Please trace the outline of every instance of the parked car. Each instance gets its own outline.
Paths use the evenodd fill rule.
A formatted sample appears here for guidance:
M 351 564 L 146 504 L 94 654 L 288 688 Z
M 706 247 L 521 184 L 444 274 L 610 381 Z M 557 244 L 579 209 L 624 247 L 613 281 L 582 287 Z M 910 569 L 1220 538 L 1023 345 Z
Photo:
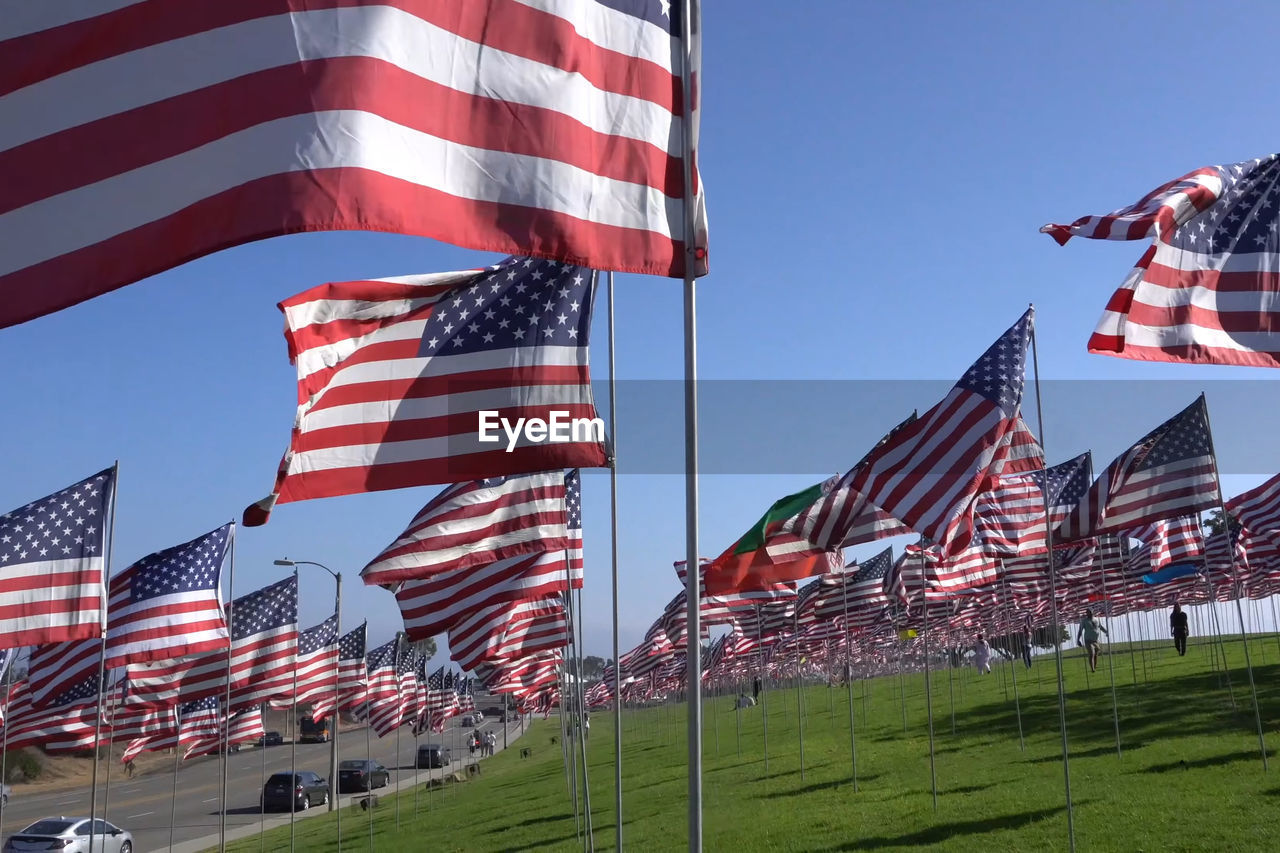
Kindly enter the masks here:
M 255 741 L 257 746 L 262 747 L 277 745 L 282 745 L 284 741 L 280 731 L 267 731 Z
M 386 787 L 389 783 L 389 772 L 386 767 L 375 761 L 366 759 L 343 760 L 339 765 L 338 780 L 338 789 L 339 793 L 348 792 L 369 791 L 375 788 Z
M 93 849 L 105 853 L 132 853 L 134 846 L 132 834 L 101 819 L 56 817 L 38 820 L 7 839 L 2 847 L 3 853 L 21 853 L 38 850 L 59 850 L 63 853 L 84 853 L 90 849 L 90 825 L 93 829 Z
M 328 782 L 315 773 L 307 771 L 299 771 L 295 773 L 274 773 L 264 785 L 261 804 L 263 811 L 277 810 L 288 811 L 303 811 L 314 805 L 326 805 L 330 794 Z
M 417 769 L 445 768 L 451 763 L 451 753 L 449 749 L 438 744 L 424 744 L 418 747 L 416 762 Z

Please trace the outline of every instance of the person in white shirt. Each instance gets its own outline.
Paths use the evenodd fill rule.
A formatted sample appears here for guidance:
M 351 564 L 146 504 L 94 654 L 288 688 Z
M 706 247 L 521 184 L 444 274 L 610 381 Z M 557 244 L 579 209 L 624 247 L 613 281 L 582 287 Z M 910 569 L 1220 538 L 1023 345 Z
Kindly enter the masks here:
M 990 660 L 991 652 L 990 646 L 981 634 L 979 634 L 974 648 L 974 660 L 975 666 L 980 674 L 986 674 L 991 672 Z

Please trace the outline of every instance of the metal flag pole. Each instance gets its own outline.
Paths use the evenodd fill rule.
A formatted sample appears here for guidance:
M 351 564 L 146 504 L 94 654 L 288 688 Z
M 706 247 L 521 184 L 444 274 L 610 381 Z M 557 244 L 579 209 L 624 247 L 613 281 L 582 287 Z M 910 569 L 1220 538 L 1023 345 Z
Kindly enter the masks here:
M 929 657 L 929 626 L 928 622 L 929 610 L 927 592 L 925 588 L 926 580 L 925 555 L 922 541 L 919 553 L 922 587 L 923 616 L 922 635 L 924 658 L 925 689 L 927 710 L 929 754 L 933 809 L 938 812 L 938 803 L 932 701 L 931 681 L 930 676 L 931 669 Z
M 1110 636 L 1108 632 L 1107 649 L 1107 654 L 1111 693 L 1113 708 L 1113 720 L 1117 757 L 1122 758 L 1121 740 L 1114 672 L 1114 657 L 1110 648 Z M 1103 580 L 1104 604 L 1109 619 L 1111 615 L 1110 597 L 1108 590 L 1106 548 L 1101 548 L 1099 559 Z M 1117 546 L 1116 553 L 1120 553 Z
M 221 711 L 222 725 L 224 729 L 224 738 L 229 729 L 229 711 L 231 699 L 235 609 L 234 604 L 234 584 L 236 537 L 236 528 L 233 520 L 230 528 L 229 547 L 227 610 L 228 638 L 227 647 L 227 660 L 225 676 L 225 689 Z M 228 762 L 227 753 L 224 747 L 222 756 L 220 806 L 219 851 L 225 853 L 226 843 L 227 791 L 228 785 Z
M 615 849 L 619 851 L 623 849 L 622 833 L 623 821 L 622 768 L 622 706 L 620 677 L 619 604 L 619 575 L 617 434 L 618 430 L 615 338 L 614 331 L 614 275 L 611 270 L 607 275 L 607 340 L 610 425 L 611 431 L 609 452 L 611 543 L 611 622 L 612 636 L 614 729 Z
M 696 314 L 696 275 L 698 259 L 693 157 L 694 147 L 693 106 L 696 102 L 692 71 L 694 34 L 700 31 L 698 0 L 678 0 L 681 31 L 682 132 L 684 315 L 684 392 L 687 602 L 687 626 L 690 638 L 700 638 L 700 598 L 698 508 L 698 484 Z M 688 849 L 694 853 L 702 851 L 702 753 L 701 656 L 698 644 L 691 641 L 687 644 L 688 712 Z
M 1070 781 L 1069 752 L 1061 644 L 1061 628 L 1057 601 L 1056 572 L 1053 556 L 1053 528 L 1048 488 L 1042 490 L 1046 531 L 1047 564 L 1050 583 L 1051 611 L 1051 630 L 1054 641 L 1060 727 L 1067 815 L 1069 850 L 1075 853 L 1074 816 Z M 1038 366 L 1037 336 L 1033 323 L 1031 331 L 1031 345 L 1039 436 L 1042 453 L 1046 453 L 1045 430 Z
M 298 668 L 297 663 L 297 642 L 295 638 L 295 650 L 293 668 L 290 710 L 291 745 L 290 760 L 291 786 L 296 783 L 297 776 L 296 759 L 296 751 L 298 736 L 297 695 Z M 290 810 L 290 848 L 291 853 L 295 850 L 296 832 L 295 828 L 296 814 L 296 800 L 291 791 Z M 299 583 L 299 569 L 295 564 L 294 569 L 295 588 Z M 230 719 L 230 709 L 228 705 L 228 730 Z
M 1019 736 L 1020 750 L 1025 752 L 1025 743 L 1023 726 L 1020 708 L 1020 700 L 1016 675 L 1016 665 L 1011 656 L 1010 662 L 1014 694 L 1015 707 Z M 1010 611 L 1011 597 L 1006 576 L 1004 572 L 1004 566 L 1002 558 L 999 562 L 1002 585 L 1004 589 L 1004 609 L 1006 622 L 1008 626 L 1007 638 L 1013 635 L 1013 626 Z M 954 735 L 954 703 L 952 709 L 953 731 Z M 1010 642 L 1010 651 L 1013 647 Z
M 109 820 L 109 808 L 112 773 L 112 756 L 114 741 L 114 735 L 115 719 L 118 714 L 118 691 L 113 687 L 111 693 L 111 701 L 110 716 L 111 724 L 108 735 L 106 758 L 106 766 L 107 770 L 104 789 L 103 820 Z
M 340 642 L 342 634 L 341 617 L 341 589 L 342 577 L 340 572 L 334 574 L 335 582 L 335 632 L 334 636 L 335 652 L 334 673 L 335 677 L 334 692 L 334 704 L 332 713 L 330 770 L 330 782 L 329 811 L 337 812 L 335 817 L 338 848 L 341 851 L 341 811 L 338 807 L 339 771 L 339 725 L 340 721 L 339 702 L 339 688 L 341 661 L 341 653 Z
M 404 632 L 396 632 L 395 668 L 397 689 L 397 712 L 395 732 L 395 757 L 397 768 L 397 791 L 400 783 L 400 764 L 402 760 L 401 739 L 401 730 L 403 726 L 403 713 L 404 709 L 403 686 L 400 676 L 401 658 L 403 643 L 405 636 Z M 400 796 L 395 796 L 395 819 L 397 833 L 400 828 Z
M 366 754 L 372 761 L 371 733 L 372 729 L 371 720 L 371 714 L 372 708 L 370 699 L 367 692 L 367 671 L 366 674 L 366 701 L 364 705 L 364 710 L 366 738 Z M 368 831 L 369 851 L 372 853 L 374 846 L 374 829 L 373 796 L 372 789 L 366 794 L 365 809 L 368 816 Z M 398 764 L 399 758 L 397 754 L 396 758 L 397 766 L 397 781 L 399 781 L 398 772 Z M 441 750 L 443 750 L 443 736 L 441 742 Z M 367 628 L 366 630 L 366 649 L 367 647 Z M 442 770 L 442 789 L 443 787 L 443 769 Z M 445 762 L 441 762 L 442 768 Z
M 1268 769 L 1268 759 L 1255 682 L 1252 669 L 1251 658 L 1243 611 L 1239 595 L 1234 595 L 1235 603 L 1241 629 L 1243 650 L 1257 729 L 1260 750 L 1264 772 Z M 1206 416 L 1205 422 L 1210 451 L 1214 461 L 1215 482 L 1218 492 L 1224 538 L 1229 557 L 1229 573 L 1234 582 L 1235 576 L 1235 549 L 1231 531 L 1231 521 L 1225 506 L 1225 499 L 1222 490 L 1211 426 L 1207 411 L 1207 402 L 1204 404 Z M 1203 402 L 1205 396 L 1203 391 L 1200 397 Z
M 575 665 L 575 673 L 572 694 L 577 707 L 578 736 L 577 741 L 582 763 L 582 782 L 585 841 L 588 851 L 594 851 L 594 830 L 590 796 L 586 749 L 588 726 L 585 717 L 585 701 L 581 674 L 583 670 L 581 640 L 582 635 L 581 592 L 579 587 L 576 604 L 570 613 Z M 573 599 L 573 590 L 566 592 L 566 601 Z M 567 570 L 570 564 L 568 550 L 565 554 Z
M 795 638 L 797 719 L 799 746 L 800 775 L 802 782 L 805 778 L 804 742 L 802 681 L 800 669 L 801 665 L 798 622 L 798 606 L 793 611 L 793 633 Z
M 3 651 L 5 672 L 3 691 L 3 707 L 5 720 L 0 725 L 0 784 L 5 780 L 8 741 L 10 708 L 9 704 L 12 679 L 13 661 L 19 651 L 16 647 Z M 0 826 L 3 825 L 4 808 L 8 797 L 0 797 Z
M 852 664 L 851 660 L 852 650 L 851 628 L 849 619 L 848 598 L 849 575 L 846 571 L 842 576 L 843 615 L 845 634 L 845 677 L 849 716 L 849 723 L 851 754 L 851 775 L 855 793 L 858 793 L 857 760 L 856 736 L 854 721 L 854 706 L 852 688 Z
M 174 835 L 176 819 L 176 801 L 178 785 L 177 780 L 180 767 L 181 753 L 180 731 L 181 719 L 179 715 L 178 706 L 174 705 L 174 719 L 177 729 L 175 733 L 174 760 L 171 800 L 171 809 L 169 833 L 169 849 L 172 850 L 174 845 Z
M 758 603 L 756 607 L 757 635 L 757 660 L 758 670 L 761 687 L 761 712 L 763 727 L 764 768 L 767 773 L 769 766 L 769 760 L 767 730 L 767 674 L 765 670 L 764 651 L 762 636 L 762 612 L 761 607 Z
M 110 518 L 106 558 L 104 564 L 100 600 L 100 622 L 101 640 L 96 688 L 97 696 L 95 730 L 93 746 L 94 752 L 91 780 L 91 797 L 90 820 L 96 819 L 98 765 L 101 724 L 103 714 L 102 689 L 105 678 L 105 663 L 107 644 L 107 588 L 114 548 L 114 529 L 116 517 L 116 496 L 118 492 L 118 478 L 119 464 L 118 459 L 113 466 L 112 491 L 109 502 Z M 89 853 L 93 853 L 95 836 L 91 829 L 90 834 Z

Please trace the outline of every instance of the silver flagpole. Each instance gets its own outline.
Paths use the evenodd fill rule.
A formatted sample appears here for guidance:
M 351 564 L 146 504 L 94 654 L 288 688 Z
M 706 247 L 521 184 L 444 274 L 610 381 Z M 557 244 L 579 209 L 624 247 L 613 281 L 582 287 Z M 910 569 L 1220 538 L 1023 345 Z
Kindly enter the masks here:
M 696 277 L 697 265 L 696 204 L 694 189 L 694 133 L 692 117 L 695 95 L 692 78 L 693 36 L 700 28 L 698 0 L 679 0 L 681 35 L 682 127 L 683 233 L 685 371 L 684 382 L 686 511 L 687 623 L 690 640 L 687 645 L 688 707 L 688 849 L 697 853 L 702 850 L 702 760 L 701 649 L 695 641 L 700 637 L 700 598 L 698 508 L 698 484 L 696 314 Z
M 1113 706 L 1113 713 L 1114 731 L 1118 758 L 1122 758 L 1121 740 L 1114 672 L 1114 657 L 1110 648 L 1110 636 L 1108 632 L 1107 650 L 1108 666 Z M 1108 591 L 1106 549 L 1102 547 L 1099 558 L 1103 579 L 1104 603 L 1107 609 L 1107 616 L 1110 620 L 1111 614 L 1110 597 Z M 1120 572 L 1123 578 L 1123 567 Z M 1118 546 L 1116 554 L 1120 553 Z
M 570 622 L 572 633 L 575 664 L 574 682 L 571 690 L 574 701 L 577 706 L 578 746 L 582 762 L 582 787 L 585 837 L 584 841 L 589 851 L 594 851 L 593 821 L 592 817 L 586 752 L 587 726 L 585 719 L 585 702 L 581 676 L 582 668 L 582 653 L 581 644 L 582 628 L 581 605 L 581 592 L 579 588 L 576 602 L 570 613 Z M 573 599 L 573 592 L 570 588 L 566 594 L 566 601 Z M 569 566 L 569 555 L 566 550 L 566 571 Z
M 110 518 L 106 560 L 104 564 L 102 589 L 100 595 L 100 620 L 101 640 L 97 682 L 97 698 L 94 743 L 93 742 L 94 756 L 92 771 L 90 820 L 96 819 L 97 791 L 97 776 L 98 772 L 101 723 L 103 713 L 102 688 L 105 677 L 105 662 L 107 642 L 108 606 L 107 588 L 114 548 L 114 530 L 116 515 L 116 497 L 118 493 L 118 478 L 119 464 L 118 459 L 113 467 L 112 492 L 109 503 Z M 89 853 L 94 853 L 94 836 L 91 824 Z
M 227 612 L 228 633 L 226 679 L 222 716 L 226 717 L 230 707 L 232 678 L 235 610 L 233 604 L 235 560 L 236 528 L 232 521 L 230 532 L 228 577 Z M 220 853 L 225 853 L 226 843 L 227 792 L 228 784 L 228 761 L 224 735 L 224 747 L 222 757 L 219 844 Z M 222 723 L 229 733 L 229 718 Z
M 169 849 L 172 850 L 174 843 L 174 834 L 176 818 L 177 777 L 180 767 L 181 746 L 180 737 L 175 737 L 173 774 L 171 798 L 171 809 L 169 833 Z M 178 712 L 178 706 L 174 706 L 174 719 L 178 729 L 176 734 L 180 736 L 181 719 Z
M 925 685 L 928 725 L 929 756 L 933 807 L 936 814 L 938 807 L 937 785 L 932 704 L 931 682 L 930 675 L 928 618 L 929 610 L 924 550 L 922 541 L 919 553 L 921 572 L 923 617 L 922 636 L 924 652 L 924 663 Z
M 764 770 L 768 772 L 769 762 L 767 731 L 767 679 L 765 670 L 764 651 L 762 636 L 762 613 L 761 606 L 757 604 L 756 609 L 758 636 L 757 654 L 758 670 L 761 687 L 761 700 L 760 704 L 762 717 L 763 731 Z
M 804 740 L 803 717 L 803 706 L 800 649 L 798 623 L 798 606 L 793 611 L 793 632 L 795 639 L 796 653 L 796 687 L 797 709 L 797 721 L 799 744 L 799 755 L 801 780 L 805 780 Z
M 261 744 L 260 790 L 264 790 L 267 777 L 267 746 L 264 726 L 264 732 Z M 265 797 L 260 808 L 259 837 L 259 848 L 261 853 L 265 850 Z M 265 721 L 269 703 L 265 702 L 259 702 L 259 711 Z
M 111 725 L 108 735 L 106 765 L 107 769 L 104 789 L 103 820 L 109 820 L 110 787 L 112 775 L 112 756 L 114 741 L 114 724 L 118 711 L 118 695 L 113 686 L 111 700 Z
M 852 688 L 852 664 L 851 659 L 852 649 L 851 628 L 849 620 L 848 603 L 848 591 L 849 575 L 847 571 L 842 576 L 843 615 L 844 621 L 846 650 L 845 661 L 845 676 L 849 715 L 850 742 L 851 748 L 851 771 L 854 793 L 858 793 L 856 736 L 854 722 L 854 706 Z
M 335 579 L 335 665 L 334 705 L 332 713 L 329 810 L 337 812 L 335 817 L 338 847 L 341 851 L 341 811 L 338 807 L 339 787 L 339 733 L 340 713 L 339 708 L 340 700 L 339 685 L 341 654 L 340 641 L 342 636 L 341 613 L 341 589 L 342 577 L 339 571 L 333 574 Z
M 401 742 L 401 732 L 403 725 L 403 712 L 404 706 L 403 687 L 400 675 L 400 665 L 403 641 L 405 637 L 404 632 L 396 632 L 395 668 L 397 689 L 398 718 L 396 726 L 395 753 L 397 768 L 397 784 L 401 780 L 399 771 L 402 759 Z M 397 794 L 395 801 L 395 817 L 397 833 L 400 828 L 400 798 Z
M 1069 749 L 1066 718 L 1066 708 L 1061 647 L 1061 632 L 1056 591 L 1056 568 L 1053 557 L 1053 534 L 1052 519 L 1048 488 L 1042 490 L 1046 528 L 1047 563 L 1050 583 L 1051 607 L 1051 630 L 1054 641 L 1058 699 L 1068 830 L 1069 849 L 1074 853 L 1075 846 L 1073 806 L 1071 792 L 1069 760 Z M 1037 335 L 1033 323 L 1031 333 L 1031 343 L 1039 436 L 1042 453 L 1047 454 L 1045 440 L 1045 426 L 1038 369 Z
M 611 270 L 607 275 L 608 307 L 607 320 L 608 369 L 610 420 L 611 431 L 609 452 L 610 484 L 612 633 L 614 710 L 615 810 L 615 850 L 622 851 L 623 804 L 622 787 L 622 706 L 620 677 L 619 606 L 619 580 L 617 439 L 616 362 L 614 324 L 614 275 Z
M 1011 656 L 1010 660 L 1020 747 L 1020 751 L 1025 751 L 1025 744 L 1023 727 L 1020 709 L 1020 700 L 1016 675 L 1016 665 Z M 1011 599 L 1002 558 L 999 563 L 1002 583 L 1004 590 L 1004 607 L 1006 623 L 1009 625 L 1006 637 L 1012 638 L 1014 630 L 1011 615 Z M 952 708 L 952 723 L 954 735 L 954 702 Z M 1010 641 L 1009 647 L 1011 654 L 1014 646 Z
M 1267 753 L 1252 666 L 1248 639 L 1240 595 L 1234 596 L 1242 634 L 1242 643 L 1258 735 L 1260 750 L 1264 771 L 1268 769 Z M 1223 533 L 1229 556 L 1229 573 L 1234 584 L 1235 576 L 1235 548 L 1232 540 L 1230 518 L 1227 512 L 1219 474 L 1210 420 L 1207 413 L 1207 402 L 1205 402 L 1206 426 L 1211 453 L 1214 459 L 1215 481 L 1219 495 L 1219 504 L 1223 528 Z M 1201 400 L 1206 396 L 1202 391 Z
M 298 669 L 297 662 L 297 641 L 295 638 L 295 649 L 293 669 L 290 710 L 291 746 L 290 758 L 291 766 L 291 787 L 297 779 L 296 756 L 296 749 L 298 737 L 297 692 Z M 291 853 L 295 850 L 296 797 L 293 797 L 291 791 L 290 810 L 290 849 Z M 299 584 L 299 569 L 295 564 L 294 571 L 296 588 Z M 227 712 L 229 732 L 230 709 L 228 704 Z
M 5 721 L 0 727 L 0 784 L 2 784 L 6 776 L 6 766 L 9 724 L 9 701 L 12 679 L 13 664 L 19 650 L 18 648 L 12 648 L 4 652 L 5 658 L 5 666 L 3 702 Z M 0 826 L 3 825 L 4 808 L 6 804 L 7 797 L 0 797 Z
M 366 755 L 372 761 L 371 733 L 371 701 L 367 692 L 368 680 L 366 667 L 366 700 L 364 704 L 364 709 L 366 736 Z M 374 820 L 373 793 L 370 789 L 366 794 L 365 807 L 368 817 L 368 831 L 369 851 L 372 853 L 374 846 Z M 397 781 L 399 781 L 399 756 L 396 755 L 395 768 L 397 772 Z M 444 738 L 442 733 L 440 745 L 441 751 L 443 751 Z M 442 760 L 442 778 L 441 782 L 443 791 L 443 770 L 444 764 Z M 366 628 L 366 650 L 367 648 L 367 626 Z M 417 759 L 415 754 L 415 765 Z

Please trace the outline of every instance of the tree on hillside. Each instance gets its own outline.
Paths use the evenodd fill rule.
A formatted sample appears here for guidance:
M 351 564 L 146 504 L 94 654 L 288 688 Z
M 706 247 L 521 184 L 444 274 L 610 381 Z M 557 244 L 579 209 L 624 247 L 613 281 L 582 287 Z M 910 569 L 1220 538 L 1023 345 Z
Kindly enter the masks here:
M 420 652 L 429 660 L 434 657 L 437 652 L 437 645 L 434 638 L 427 638 L 411 644 L 416 651 Z
M 599 679 L 603 674 L 606 663 L 605 659 L 597 656 L 586 656 L 582 662 L 582 673 L 585 679 Z
M 1203 526 L 1207 535 L 1221 534 L 1224 528 L 1221 508 L 1213 511 L 1210 516 L 1202 521 Z M 1235 516 L 1229 516 L 1233 524 L 1237 523 Z

